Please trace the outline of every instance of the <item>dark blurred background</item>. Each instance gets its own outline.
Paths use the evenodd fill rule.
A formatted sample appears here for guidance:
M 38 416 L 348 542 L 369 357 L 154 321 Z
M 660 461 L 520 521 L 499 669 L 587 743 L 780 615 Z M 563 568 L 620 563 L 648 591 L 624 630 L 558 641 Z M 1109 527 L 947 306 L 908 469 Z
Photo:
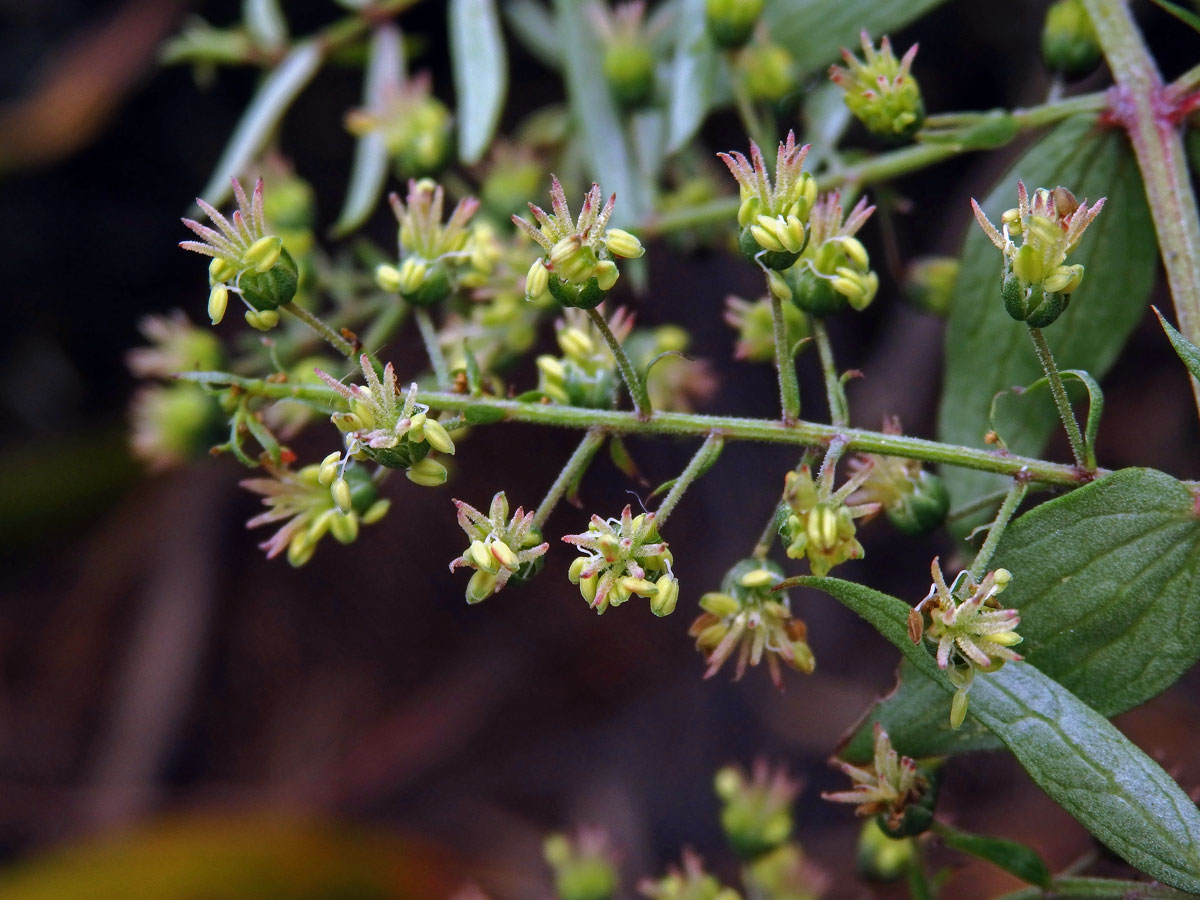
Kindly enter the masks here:
M 823 596 L 794 596 L 819 662 L 815 676 L 788 675 L 781 692 L 757 669 L 735 684 L 724 673 L 709 681 L 685 631 L 695 603 L 754 542 L 778 493 L 776 477 L 796 462 L 788 449 L 736 445 L 686 498 L 669 530 L 683 589 L 678 614 L 661 621 L 631 607 L 596 618 L 564 577 L 571 555 L 554 547 L 541 577 L 472 609 L 444 565 L 462 549 L 449 498 L 483 504 L 502 487 L 514 503 L 536 504 L 578 436 L 512 425 L 477 430 L 460 448 L 450 484 L 423 492 L 393 481 L 393 512 L 348 548 L 325 546 L 302 571 L 264 558 L 243 526 L 258 502 L 235 485 L 243 473 L 226 457 L 150 478 L 127 456 L 125 408 L 135 385 L 122 364 L 141 316 L 180 307 L 200 321 L 206 292 L 196 259 L 178 250 L 179 217 L 202 186 L 254 86 L 255 72 L 231 68 L 200 90 L 187 67 L 160 69 L 156 49 L 192 11 L 220 25 L 238 17 L 237 2 L 5 0 L 0 38 L 0 218 L 9 237 L 0 265 L 5 326 L 0 335 L 0 861 L 19 861 L 133 831 L 160 861 L 215 834 L 249 845 L 280 839 L 297 860 L 321 858 L 323 840 L 378 846 L 400 895 L 439 898 L 470 879 L 501 898 L 549 896 L 539 845 L 544 832 L 582 822 L 608 826 L 624 855 L 626 890 L 692 845 L 729 878 L 734 871 L 718 830 L 711 778 L 718 765 L 764 757 L 785 763 L 806 785 L 798 805 L 798 835 L 837 898 L 897 892 L 857 882 L 852 867 L 858 822 L 817 796 L 844 780 L 824 763 L 840 736 L 891 682 L 897 654 L 865 626 Z M 931 111 L 1038 103 L 1049 87 L 1036 44 L 1044 3 L 948 3 L 893 39 L 900 48 L 921 41 L 917 70 Z M 840 363 L 867 372 L 850 390 L 857 425 L 897 412 L 913 434 L 933 434 L 943 323 L 905 306 L 893 269 L 869 314 L 832 323 Z M 722 378 L 709 410 L 774 415 L 772 369 L 731 361 L 733 335 L 719 322 L 725 294 L 756 291 L 756 273 L 730 256 L 686 257 L 652 244 L 648 294 L 626 298 L 644 324 L 681 321 Z M 1200 477 L 1197 427 L 1187 386 L 1149 317 L 1104 385 L 1108 402 L 1099 453 L 1109 466 L 1153 465 L 1180 477 Z M 1004 756 L 972 756 L 949 764 L 943 806 L 963 827 L 1030 840 L 1058 867 L 1089 851 L 1090 839 Z M 981 196 L 1021 148 L 956 161 L 893 186 L 910 203 L 893 228 L 900 256 L 958 252 L 971 196 Z M 335 217 L 352 146 L 340 117 L 360 99 L 354 70 L 325 70 L 293 109 L 281 145 L 316 191 L 322 232 Z M 1185 785 L 1200 786 L 1193 738 L 1200 728 L 1200 681 L 1195 674 L 1118 723 Z M 861 532 L 868 558 L 839 572 L 908 598 L 925 593 L 930 544 L 897 536 L 880 521 Z M 582 486 L 582 511 L 565 505 L 549 520 L 548 537 L 583 530 L 587 513 L 615 514 L 639 487 L 601 459 Z M 452 101 L 441 3 L 423 2 L 401 20 L 407 33 L 429 35 L 426 57 L 437 93 Z M 1168 78 L 1196 59 L 1197 38 L 1147 4 L 1139 10 Z M 561 93 L 557 79 L 511 44 L 515 101 L 506 122 Z M 694 448 L 668 441 L 630 441 L 651 484 L 676 475 Z M 975 868 L 950 883 L 955 897 L 987 896 L 1015 883 Z M 298 33 L 339 13 L 330 2 L 287 3 Z M 716 115 L 703 134 L 713 150 L 744 144 L 735 120 Z M 803 389 L 808 413 L 822 414 L 819 372 L 806 360 Z M 393 225 L 380 214 L 369 230 L 389 243 Z M 389 352 L 400 361 L 418 351 L 406 337 Z M 125 897 L 168 896 L 130 881 Z M 879 226 L 870 226 L 866 242 L 883 258 Z M 52 886 L 39 896 L 85 896 Z M 955 553 L 945 536 L 933 550 Z

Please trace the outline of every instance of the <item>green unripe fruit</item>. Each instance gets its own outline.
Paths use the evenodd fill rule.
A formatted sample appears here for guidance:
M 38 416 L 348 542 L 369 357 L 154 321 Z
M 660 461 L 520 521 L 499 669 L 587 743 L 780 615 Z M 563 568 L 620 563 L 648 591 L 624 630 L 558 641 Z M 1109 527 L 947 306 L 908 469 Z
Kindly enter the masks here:
M 847 297 L 834 288 L 832 279 L 821 276 L 808 265 L 788 269 L 783 276 L 792 291 L 792 302 L 801 310 L 819 318 L 825 317 L 845 309 L 848 304 Z
M 739 238 L 739 248 L 745 258 L 752 262 L 760 263 L 769 269 L 780 271 L 787 269 L 798 260 L 803 249 L 794 253 L 786 251 L 777 251 L 765 250 L 757 241 L 752 233 L 751 229 L 748 225 L 740 231 Z
M 750 38 L 764 8 L 764 0 L 706 0 L 706 25 L 710 36 L 720 49 L 736 49 L 745 45 Z
M 950 505 L 950 497 L 943 481 L 935 474 L 922 470 L 912 491 L 903 495 L 899 501 L 885 508 L 886 515 L 895 528 L 902 533 L 911 536 L 923 536 L 938 528 L 944 521 Z
M 1042 36 L 1042 55 L 1047 68 L 1072 79 L 1081 78 L 1091 73 L 1101 61 L 1102 53 L 1095 30 L 1081 0 L 1059 0 L 1047 10 Z
M 1070 300 L 1070 295 L 1057 292 L 1045 292 L 1041 286 L 1036 284 L 1025 289 L 1016 276 L 1008 275 L 1002 285 L 1002 296 L 1006 310 L 1013 319 L 1024 322 L 1031 327 L 1043 328 L 1053 323 L 1066 310 Z
M 383 466 L 395 469 L 406 469 L 425 458 L 429 452 L 431 446 L 426 442 L 414 442 L 407 440 L 402 440 L 395 447 L 387 448 L 376 448 L 364 447 L 363 450 L 369 458 Z
M 885 816 L 881 815 L 876 817 L 881 829 L 888 837 L 899 838 L 917 836 L 928 830 L 934 820 L 939 786 L 938 774 L 934 770 L 920 765 L 919 770 L 928 783 L 924 793 L 915 801 L 906 806 L 900 819 L 894 826 L 889 825 Z
M 574 285 L 569 282 L 559 278 L 554 274 L 550 274 L 548 287 L 551 294 L 561 306 L 569 308 L 593 309 L 605 300 L 606 292 L 599 287 L 598 279 L 594 276 L 579 286 Z
M 606 48 L 603 60 L 604 75 L 610 90 L 619 104 L 631 109 L 642 107 L 652 99 L 655 85 L 655 61 L 650 49 L 640 42 L 635 41 L 628 43 L 615 42 Z
M 298 267 L 287 249 L 282 247 L 277 261 L 268 271 L 260 273 L 248 270 L 241 275 L 238 285 L 246 301 L 258 311 L 274 310 L 291 302 L 296 294 L 298 283 Z

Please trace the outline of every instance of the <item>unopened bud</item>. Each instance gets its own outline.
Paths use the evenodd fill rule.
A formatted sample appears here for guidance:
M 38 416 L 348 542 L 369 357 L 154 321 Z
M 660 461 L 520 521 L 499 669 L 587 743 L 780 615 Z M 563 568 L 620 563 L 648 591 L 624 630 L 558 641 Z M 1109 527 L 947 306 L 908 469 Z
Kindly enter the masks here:
M 536 301 L 544 297 L 549 292 L 549 273 L 542 260 L 538 259 L 531 266 L 527 274 L 525 287 L 527 300 Z
M 516 553 L 503 541 L 494 541 L 488 545 L 491 554 L 500 565 L 510 570 L 514 570 L 519 566 L 519 561 Z
M 790 301 L 793 296 L 793 292 L 782 274 L 774 269 L 769 269 L 767 273 L 768 289 L 773 296 L 784 302 Z
M 352 501 L 350 488 L 345 478 L 339 478 L 333 482 L 331 490 L 332 497 L 335 503 L 342 514 L 350 513 Z
M 615 263 L 610 260 L 605 260 L 598 263 L 595 269 L 595 276 L 600 290 L 605 291 L 611 290 L 618 280 L 619 275 L 619 271 Z
M 773 573 L 764 568 L 759 568 L 751 571 L 742 576 L 740 580 L 741 586 L 749 588 L 759 588 L 768 587 L 775 583 L 776 578 Z
M 585 359 L 593 354 L 596 349 L 592 341 L 585 332 L 578 328 L 568 327 L 559 332 L 556 340 L 566 356 L 578 359 Z
M 577 557 L 571 564 L 568 571 L 568 579 L 573 584 L 579 584 L 584 569 L 589 560 L 585 557 Z
M 224 284 L 215 284 L 211 290 L 208 301 L 208 314 L 213 325 L 219 324 L 223 318 L 227 309 L 229 292 Z
M 393 293 L 398 293 L 400 290 L 401 280 L 400 271 L 394 266 L 387 264 L 381 264 L 375 268 L 375 278 L 376 282 L 381 289 Z
M 639 239 L 631 233 L 619 228 L 612 228 L 607 231 L 604 238 L 607 248 L 613 255 L 624 258 L 638 258 L 645 254 L 645 250 Z
M 233 280 L 237 274 L 237 268 L 230 262 L 226 259 L 219 257 L 214 257 L 209 264 L 209 272 L 210 284 L 218 284 Z
M 496 576 L 488 571 L 480 569 L 474 573 L 468 583 L 466 590 L 466 599 L 469 604 L 476 604 L 490 596 L 493 592 L 496 582 Z
M 276 236 L 264 236 L 253 243 L 243 254 L 243 261 L 258 273 L 264 273 L 273 268 L 280 258 L 282 250 L 282 239 Z
M 427 266 L 424 260 L 411 257 L 403 262 L 398 272 L 399 292 L 403 295 L 415 294 L 419 291 L 427 271 Z
M 668 573 L 659 578 L 655 584 L 656 591 L 650 603 L 652 613 L 659 617 L 667 616 L 676 608 L 679 592 L 679 585 L 677 580 Z
M 409 480 L 421 486 L 434 487 L 444 484 L 448 476 L 447 470 L 438 462 L 427 457 L 407 468 L 405 475 Z
M 952 729 L 957 730 L 964 722 L 969 702 L 969 695 L 965 689 L 960 688 L 954 695 L 952 701 L 950 723 Z
M 341 459 L 341 454 L 338 450 L 327 455 L 320 465 L 318 479 L 320 484 L 324 486 L 329 486 L 337 476 L 338 470 L 338 465 Z
M 1084 266 L 1076 264 L 1069 266 L 1060 266 L 1046 278 L 1043 284 L 1043 290 L 1049 293 L 1071 293 L 1078 287 L 1082 280 L 1084 272 Z
M 445 428 L 437 420 L 427 419 L 424 425 L 424 438 L 434 449 L 447 454 L 454 454 L 455 448 L 453 442 Z

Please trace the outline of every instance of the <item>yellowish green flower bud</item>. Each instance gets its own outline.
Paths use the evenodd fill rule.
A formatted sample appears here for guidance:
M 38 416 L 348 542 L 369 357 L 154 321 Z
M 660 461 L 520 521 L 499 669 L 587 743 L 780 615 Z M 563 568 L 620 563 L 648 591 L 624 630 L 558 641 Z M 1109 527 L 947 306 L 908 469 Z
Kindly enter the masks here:
M 498 561 L 492 554 L 487 543 L 479 539 L 472 541 L 467 554 L 469 560 L 476 568 L 493 573 L 499 572 L 500 565 Z
M 454 454 L 455 450 L 453 442 L 445 428 L 437 420 L 427 419 L 424 424 L 424 438 L 434 449 L 447 454 Z
M 624 229 L 612 228 L 605 233 L 604 242 L 610 253 L 621 258 L 638 258 L 644 255 L 645 249 L 637 237 Z
M 315 542 L 309 539 L 306 532 L 301 531 L 294 536 L 288 545 L 287 554 L 288 562 L 294 567 L 301 567 L 311 559 L 317 546 Z
M 581 577 L 583 571 L 589 561 L 586 557 L 577 557 L 571 564 L 568 571 L 568 575 L 569 581 L 573 584 L 579 584 Z
M 380 288 L 391 293 L 398 293 L 401 288 L 401 278 L 400 271 L 394 266 L 387 264 L 379 264 L 375 270 L 375 281 Z
M 209 265 L 209 272 L 210 284 L 218 284 L 231 281 L 237 276 L 237 268 L 227 259 L 223 257 L 213 257 Z
M 746 227 L 755 222 L 762 211 L 762 201 L 756 196 L 744 197 L 739 206 L 737 219 L 740 227 Z
M 361 522 L 368 525 L 376 523 L 386 515 L 390 508 L 390 500 L 386 499 L 381 499 L 376 501 L 368 507 L 366 511 L 361 517 Z
M 883 137 L 898 139 L 910 138 L 920 127 L 924 118 L 924 105 L 919 86 L 910 71 L 916 52 L 916 44 L 899 60 L 893 55 L 889 39 L 885 36 L 877 50 L 864 30 L 861 41 L 865 60 L 860 60 L 847 50 L 842 50 L 846 67 L 832 66 L 829 77 L 845 91 L 844 99 L 848 108 L 871 132 Z
M 715 592 L 710 592 L 702 596 L 700 603 L 701 608 L 717 617 L 722 618 L 736 614 L 741 607 L 737 599 L 727 594 Z
M 764 568 L 759 568 L 746 573 L 738 580 L 743 587 L 752 588 L 759 588 L 771 586 L 777 581 L 776 576 L 771 572 Z
M 410 441 L 417 443 L 425 441 L 425 426 L 428 418 L 426 412 L 419 412 L 411 417 L 408 432 L 408 437 Z
M 517 568 L 519 564 L 518 556 L 504 541 L 496 541 L 490 542 L 488 546 L 491 554 L 500 565 L 508 569 L 513 570 Z
M 525 288 L 527 300 L 534 301 L 541 300 L 549 291 L 549 273 L 542 260 L 538 259 L 531 266 L 527 274 Z
M 677 579 L 668 574 L 660 577 L 655 584 L 656 592 L 651 598 L 651 610 L 655 616 L 664 617 L 673 612 L 677 604 L 679 593 L 679 585 Z
M 870 266 L 868 253 L 865 247 L 856 237 L 841 237 L 839 241 L 843 253 L 861 269 L 866 269 Z
M 399 291 L 403 296 L 417 293 L 420 289 L 427 273 L 427 265 L 424 260 L 411 257 L 403 262 L 398 272 L 398 281 Z
M 610 260 L 603 260 L 597 264 L 595 271 L 595 276 L 599 287 L 601 291 L 607 291 L 611 290 L 618 280 L 619 274 L 618 268 L 614 262 Z
M 579 586 L 582 597 L 590 604 L 594 601 L 597 593 L 599 579 L 597 575 L 590 576 L 579 579 Z
M 493 573 L 480 569 L 475 572 L 470 579 L 466 591 L 466 599 L 469 604 L 476 604 L 488 598 L 493 592 L 497 578 Z
M 575 327 L 567 327 L 560 330 L 556 336 L 557 341 L 565 356 L 578 360 L 586 360 L 597 350 L 593 341 L 582 329 Z
M 965 688 L 959 688 L 955 693 L 952 700 L 950 723 L 951 728 L 955 730 L 959 729 L 964 722 L 969 702 L 969 694 Z
M 338 474 L 338 465 L 341 459 L 341 452 L 335 451 L 326 456 L 320 465 L 318 476 L 319 483 L 324 486 L 330 486 Z
M 260 274 L 264 273 L 273 268 L 280 258 L 282 250 L 282 240 L 276 236 L 268 235 L 257 240 L 243 253 L 243 262 Z
M 1081 265 L 1077 264 L 1069 266 L 1060 266 L 1043 281 L 1043 291 L 1050 293 L 1059 293 L 1068 294 L 1077 289 L 1082 280 L 1085 268 Z
M 560 278 L 577 285 L 585 282 L 594 275 L 597 261 L 593 250 L 582 243 L 578 235 L 572 234 L 560 240 L 554 245 L 549 254 L 550 261 Z
M 427 457 L 406 469 L 406 477 L 411 481 L 421 486 L 434 487 L 444 484 L 448 476 L 447 470 L 438 462 Z
M 277 310 L 270 309 L 261 311 L 255 310 L 247 310 L 245 314 L 245 319 L 247 323 L 257 330 L 264 331 L 269 331 L 277 325 L 280 319 L 280 315 Z
M 222 320 L 227 309 L 229 292 L 224 284 L 216 284 L 211 289 L 208 301 L 208 314 L 213 325 L 219 324 Z
M 349 485 L 344 478 L 339 478 L 334 481 L 331 489 L 331 493 L 335 503 L 340 511 L 344 514 L 349 513 L 351 509 L 351 493 Z
M 329 520 L 329 531 L 340 544 L 350 544 L 358 537 L 360 521 L 358 515 L 348 514 L 332 516 Z

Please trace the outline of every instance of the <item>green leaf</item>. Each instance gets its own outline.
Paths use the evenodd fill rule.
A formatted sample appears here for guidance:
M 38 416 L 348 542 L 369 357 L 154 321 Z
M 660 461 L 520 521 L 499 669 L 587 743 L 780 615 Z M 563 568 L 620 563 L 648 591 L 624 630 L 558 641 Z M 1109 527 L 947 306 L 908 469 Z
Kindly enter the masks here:
M 561 50 L 557 43 L 557 27 L 553 18 L 544 5 L 536 0 L 508 0 L 503 5 L 503 13 L 509 26 L 524 48 L 541 63 L 554 72 L 562 69 Z
M 1151 0 L 1162 9 L 1186 24 L 1194 30 L 1200 31 L 1200 16 L 1176 3 L 1165 0 Z
M 1200 379 L 1200 349 L 1170 324 L 1156 307 L 1152 307 L 1174 349 L 1193 377 Z
M 1073 369 L 1059 371 L 1062 379 L 1074 378 L 1085 387 L 1089 396 L 1089 405 L 1083 434 L 1085 462 L 1089 469 L 1096 468 L 1095 443 L 1104 406 L 1103 393 L 1097 382 L 1086 371 Z M 1003 439 L 1003 433 L 996 430 L 996 409 L 998 401 L 1003 397 L 1010 395 L 1026 396 L 1040 388 L 1049 388 L 1049 379 L 1044 376 L 1025 388 L 1014 388 L 1009 392 L 1002 392 L 993 398 L 989 415 L 989 429 Z
M 1025 844 L 1005 839 L 973 834 L 954 829 L 941 823 L 935 823 L 934 830 L 947 846 L 991 863 L 1028 883 L 1047 888 L 1051 886 L 1051 875 L 1045 863 L 1038 853 Z
M 566 83 L 572 114 L 581 130 L 591 173 L 606 194 L 616 192 L 618 199 L 613 218 L 614 224 L 637 222 L 649 211 L 649 192 L 639 175 L 616 107 L 603 72 L 599 43 L 584 13 L 584 4 L 576 0 L 555 0 L 559 34 L 565 67 Z
M 1155 271 L 1157 252 L 1139 173 L 1125 137 L 1115 130 L 1098 128 L 1090 117 L 1078 116 L 1063 122 L 1029 150 L 1000 180 L 981 206 L 994 223 L 1004 210 L 1016 204 L 1016 181 L 1022 178 L 1029 189 L 1062 185 L 1093 201 L 1107 194 L 1106 206 L 1069 260 L 1087 267 L 1084 282 L 1061 319 L 1044 332 L 1060 366 L 1085 370 L 1098 380 L 1108 370 L 1144 312 Z M 981 446 L 988 427 L 989 406 L 996 393 L 1037 380 L 1043 373 L 1024 324 L 1009 318 L 1000 297 L 1001 256 L 964 208 L 963 219 L 969 223 L 947 331 L 944 389 L 939 415 L 939 437 L 947 442 Z M 1060 424 L 1053 403 L 1031 405 L 1023 419 L 1003 435 L 1014 453 L 1037 455 Z M 1002 477 L 950 468 L 942 474 L 957 508 L 1004 487 Z
M 389 155 L 382 130 L 372 130 L 358 138 L 343 208 L 331 230 L 332 236 L 341 237 L 362 225 L 375 209 L 386 182 Z M 389 96 L 399 91 L 404 78 L 405 67 L 403 41 L 400 31 L 390 23 L 384 23 L 374 30 L 371 41 L 369 58 L 364 78 L 363 103 L 366 108 L 381 108 Z
M 213 174 L 200 196 L 215 207 L 223 204 L 231 194 L 231 179 L 242 173 L 266 144 L 289 107 L 318 71 L 323 60 L 323 48 L 318 41 L 307 41 L 296 46 L 263 81 L 238 123 L 217 164 Z
M 1200 658 L 1200 520 L 1196 499 L 1186 486 L 1162 473 L 1146 469 L 1127 469 L 1034 508 L 1008 526 L 992 563 L 1009 569 L 1015 576 L 1003 595 L 1004 604 L 1021 610 L 1022 651 L 1027 661 L 1058 681 L 1103 715 L 1112 716 L 1141 704 L 1167 688 Z M 900 668 L 898 690 L 877 705 L 841 751 L 848 760 L 870 759 L 873 723 L 881 722 L 901 752 L 920 757 L 996 746 L 983 729 L 966 725 L 956 733 L 948 728 L 949 702 L 936 687 L 907 663 Z
M 784 46 L 793 54 L 797 70 L 803 73 L 814 71 L 834 60 L 842 47 L 858 48 L 860 31 L 866 30 L 877 42 L 881 34 L 900 28 L 941 4 L 945 0 L 909 0 L 903 3 L 874 0 L 768 0 L 764 15 L 771 40 Z M 916 65 L 916 76 L 920 78 L 920 61 Z
M 676 42 L 669 86 L 666 151 L 672 153 L 680 149 L 696 134 L 710 107 L 719 60 L 716 50 L 707 32 L 706 23 L 705 0 L 682 0 L 680 11 L 680 20 L 676 28 Z
M 457 102 L 458 148 L 460 160 L 467 164 L 478 162 L 489 145 L 496 129 L 507 91 L 508 73 L 506 53 L 495 0 L 450 0 L 448 11 L 450 48 Z
M 1153 878 L 1183 890 L 1200 891 L 1200 809 L 1160 767 L 1102 716 L 1053 679 L 1029 663 L 1010 663 L 997 672 L 974 678 L 968 713 L 1004 743 L 1039 786 L 1116 854 Z M 779 587 L 810 586 L 830 594 L 874 626 L 923 674 L 948 695 L 956 690 L 925 646 L 913 645 L 907 634 L 908 603 L 866 587 L 840 579 L 808 577 L 791 578 Z

